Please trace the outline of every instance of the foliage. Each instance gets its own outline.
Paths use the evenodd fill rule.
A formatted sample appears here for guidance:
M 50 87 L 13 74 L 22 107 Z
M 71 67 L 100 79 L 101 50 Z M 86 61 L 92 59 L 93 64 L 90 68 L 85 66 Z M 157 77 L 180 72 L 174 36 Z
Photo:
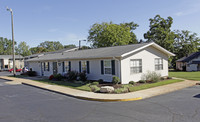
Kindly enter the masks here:
M 121 93 L 125 93 L 129 92 L 129 88 L 127 87 L 122 86 L 121 88 L 118 88 L 114 90 L 114 93 L 120 94 Z
M 37 76 L 37 72 L 35 71 L 27 71 L 28 76 Z
M 154 71 L 151 72 L 151 71 L 146 72 L 148 73 L 142 74 L 142 78 L 140 79 L 145 80 L 147 81 L 145 82 L 154 82 L 152 83 L 160 81 L 161 77 L 161 74 L 159 73 L 157 73 Z
M 150 88 L 160 86 L 169 84 L 184 81 L 182 80 L 177 79 L 173 79 L 171 80 L 167 80 L 159 82 L 147 84 L 143 84 L 138 86 L 130 87 L 129 86 L 129 91 L 132 91 L 130 92 L 135 91 L 136 91 Z
M 73 44 L 69 44 L 71 45 L 64 45 L 64 48 L 73 48 L 71 47 L 75 48 L 77 46 Z
M 94 92 L 99 92 L 100 90 L 100 88 L 96 85 L 90 85 L 91 90 Z
M 47 49 L 43 47 L 33 47 L 31 48 L 30 49 L 30 50 L 32 54 L 36 54 L 40 53 L 47 52 Z
M 25 43 L 27 42 L 22 41 L 24 42 L 20 42 L 18 46 L 16 48 L 16 54 L 20 55 L 25 56 L 31 55 L 31 51 L 29 50 L 29 46 Z
M 156 43 L 166 49 L 172 52 L 174 51 L 174 45 L 173 47 L 175 35 L 173 31 L 170 30 L 172 29 L 170 29 L 172 25 L 173 21 L 172 17 L 168 17 L 167 19 L 162 18 L 160 15 L 156 15 L 153 19 L 151 18 L 149 19 L 150 23 L 150 28 L 148 32 L 144 34 L 144 38 L 147 39 L 147 42 L 152 42 L 152 41 Z
M 136 35 L 132 32 L 139 26 L 133 22 L 127 23 L 125 23 L 115 24 L 111 22 L 107 23 L 108 22 L 104 22 L 100 24 L 97 23 L 93 24 L 89 31 L 88 41 L 91 42 L 92 42 L 92 46 L 96 48 L 101 47 L 107 47 L 120 45 L 124 45 L 137 43 Z
M 142 83 L 146 83 L 146 80 L 140 80 L 137 82 Z
M 12 48 L 13 50 L 12 46 L 13 42 L 12 44 L 12 40 L 6 38 L 0 37 L 0 55 L 11 55 L 12 53 Z M 16 41 L 15 44 L 16 46 Z
M 79 80 L 83 81 L 83 82 L 87 81 L 87 76 L 85 71 L 84 71 L 80 73 L 79 74 Z
M 59 73 L 60 74 L 57 74 L 53 75 L 55 80 L 61 81 L 64 77 Z
M 171 79 L 173 78 L 168 76 L 167 79 Z
M 120 81 L 119 77 L 115 76 L 113 76 L 112 81 L 113 84 L 119 84 L 120 82 Z
M 50 75 L 52 76 L 49 76 L 49 80 L 53 80 L 54 79 L 54 75 Z
M 99 82 L 92 82 L 91 85 L 99 85 Z
M 64 48 L 62 44 L 58 41 L 47 41 L 40 43 L 41 44 L 37 47 L 42 47 L 46 49 L 47 49 L 48 52 L 53 51 L 59 50 Z
M 65 76 L 68 81 L 72 81 L 77 80 L 78 74 L 78 72 L 76 71 L 69 71 Z
M 134 85 L 136 83 L 133 81 L 131 81 L 128 83 Z
M 99 79 L 98 81 L 100 84 L 104 82 L 103 79 Z

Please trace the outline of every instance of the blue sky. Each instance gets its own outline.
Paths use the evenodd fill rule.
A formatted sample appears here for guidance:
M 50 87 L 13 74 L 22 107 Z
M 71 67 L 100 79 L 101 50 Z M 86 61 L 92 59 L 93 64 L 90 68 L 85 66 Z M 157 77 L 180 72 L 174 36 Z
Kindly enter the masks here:
M 6 6 L 12 8 L 14 13 L 14 25 L 15 39 L 18 43 L 24 40 L 31 47 L 39 45 L 39 43 L 49 40 L 50 41 L 60 41 L 63 45 L 72 44 L 78 45 L 78 40 L 83 39 L 87 39 L 89 28 L 95 23 L 107 22 L 112 21 L 116 24 L 126 22 L 130 22 L 132 21 L 140 25 L 135 31 L 134 31 L 138 39 L 143 39 L 143 34 L 149 30 L 149 19 L 154 17 L 157 14 L 161 15 L 161 17 L 166 18 L 170 16 L 175 20 L 172 26 L 172 30 L 176 29 L 183 30 L 188 30 L 197 33 L 199 37 L 200 27 L 200 0 L 0 0 L 0 37 L 11 38 L 11 34 L 10 13 L 6 10 Z M 83 45 L 89 45 L 88 43 L 82 42 Z

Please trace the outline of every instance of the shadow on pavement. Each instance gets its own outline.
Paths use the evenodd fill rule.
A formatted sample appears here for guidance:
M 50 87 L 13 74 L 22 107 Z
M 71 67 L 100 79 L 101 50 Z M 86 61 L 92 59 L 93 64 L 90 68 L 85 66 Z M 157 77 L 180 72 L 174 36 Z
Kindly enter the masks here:
M 197 98 L 200 98 L 200 94 L 196 95 L 193 97 Z

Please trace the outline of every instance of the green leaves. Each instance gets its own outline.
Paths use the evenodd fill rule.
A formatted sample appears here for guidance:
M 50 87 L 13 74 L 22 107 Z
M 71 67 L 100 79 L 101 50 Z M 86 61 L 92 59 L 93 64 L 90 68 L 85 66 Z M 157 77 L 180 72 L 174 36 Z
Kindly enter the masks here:
M 21 56 L 26 56 L 31 55 L 31 51 L 29 50 L 29 46 L 25 43 L 27 42 L 22 41 L 24 42 L 21 42 L 18 46 L 17 48 L 16 46 L 16 54 L 23 55 Z
M 96 48 L 101 47 L 105 47 L 121 45 L 125 45 L 130 44 L 137 43 L 136 35 L 133 33 L 133 29 L 134 31 L 138 25 L 133 22 L 127 23 L 114 24 L 111 22 L 108 23 L 104 22 L 100 24 L 96 23 L 93 25 L 92 26 L 89 31 L 88 41 L 91 42 L 92 42 L 92 46 Z

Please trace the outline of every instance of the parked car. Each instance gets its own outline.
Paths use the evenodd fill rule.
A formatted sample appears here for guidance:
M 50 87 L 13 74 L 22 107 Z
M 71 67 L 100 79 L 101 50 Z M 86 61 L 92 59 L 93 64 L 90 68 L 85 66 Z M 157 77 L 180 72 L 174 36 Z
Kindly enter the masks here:
M 21 69 L 16 68 L 16 72 L 21 72 L 23 70 Z M 9 72 L 13 72 L 13 68 L 9 70 Z
M 22 70 L 23 73 L 27 72 L 28 70 L 27 66 L 26 68 L 25 66 Z

